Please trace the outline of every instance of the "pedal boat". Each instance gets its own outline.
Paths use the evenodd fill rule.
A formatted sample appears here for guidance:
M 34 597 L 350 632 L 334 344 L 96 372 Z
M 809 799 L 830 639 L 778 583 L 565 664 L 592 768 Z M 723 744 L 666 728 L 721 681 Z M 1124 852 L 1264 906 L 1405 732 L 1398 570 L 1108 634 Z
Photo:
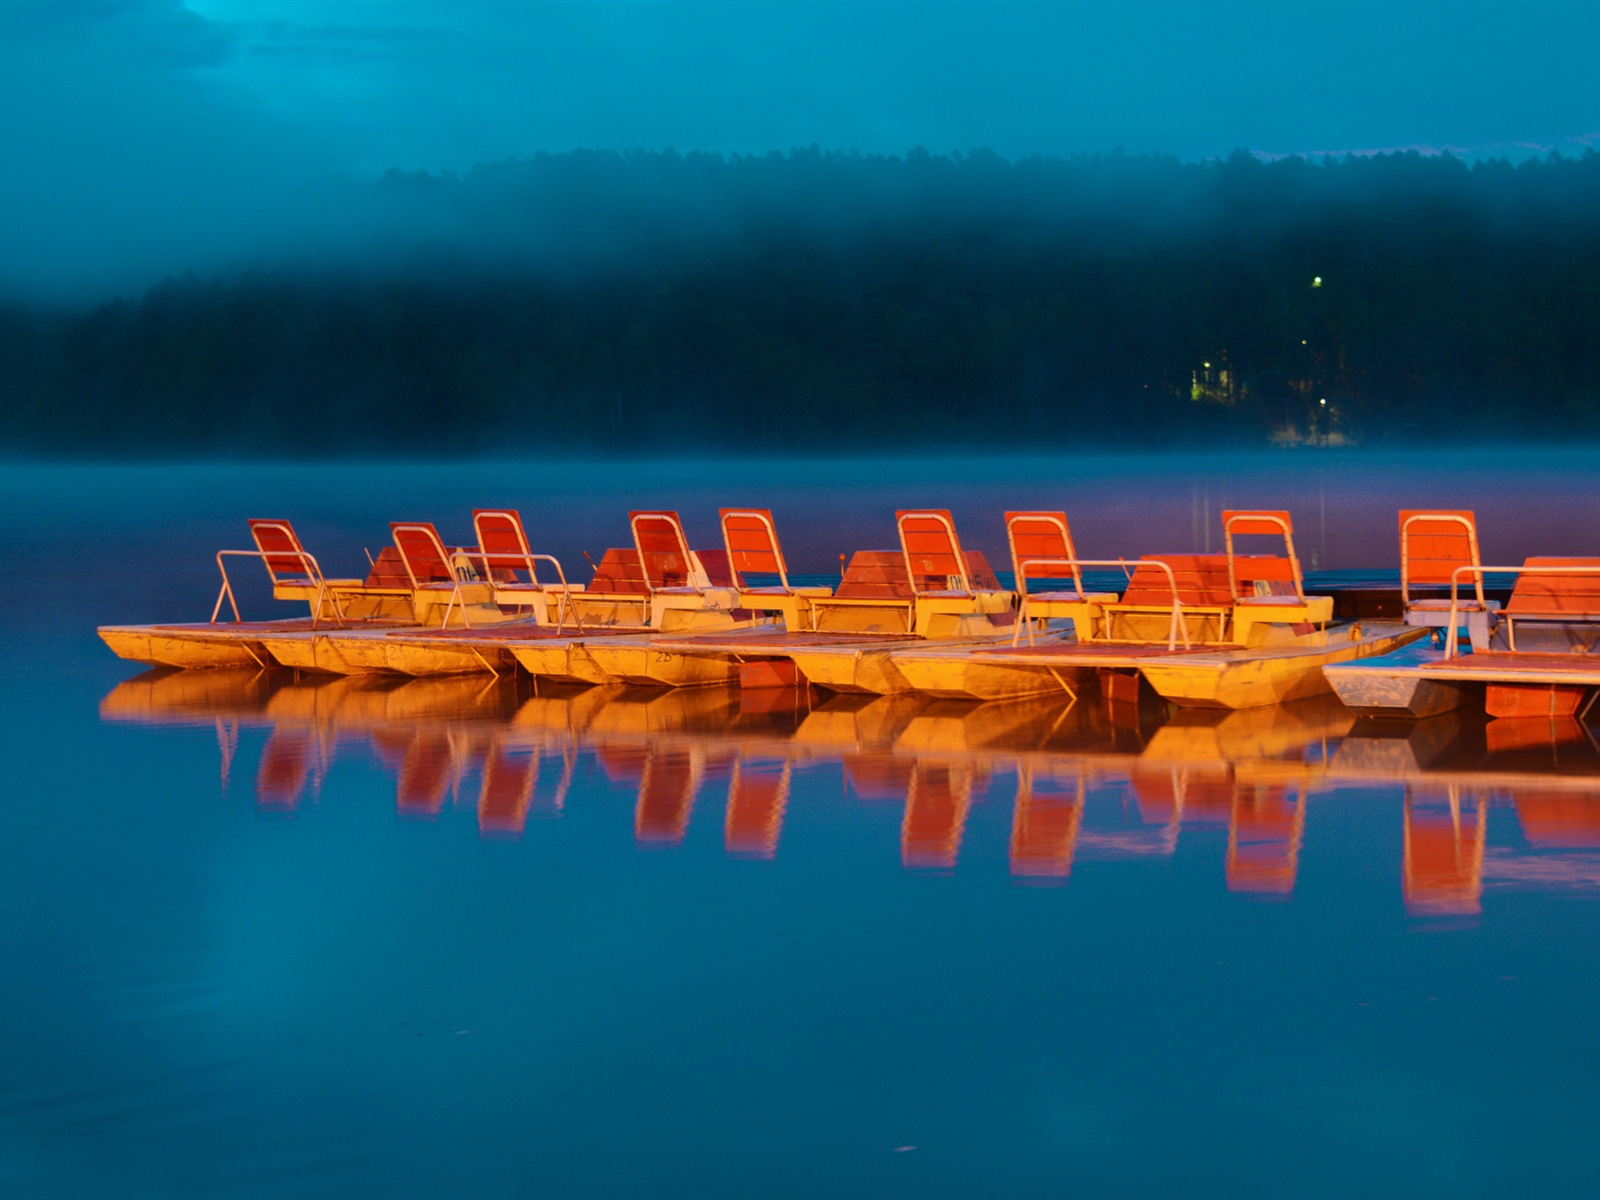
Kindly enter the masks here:
M 724 530 L 742 601 L 780 614 L 783 622 L 722 634 L 620 640 L 585 648 L 593 660 L 612 677 L 630 683 L 674 687 L 729 683 L 758 688 L 810 684 L 836 691 L 888 694 L 911 691 L 888 665 L 892 651 L 908 644 L 966 645 L 999 642 L 1011 636 L 1016 596 L 1001 588 L 982 553 L 962 549 L 951 516 L 946 510 L 903 510 L 896 513 L 900 550 L 866 550 L 853 555 L 836 590 L 810 589 L 795 604 L 767 512 L 724 510 Z M 747 584 L 743 572 L 775 573 L 781 584 L 765 602 Z M 744 542 L 736 543 L 730 517 L 745 520 Z
M 1367 714 L 1422 718 L 1481 703 L 1490 718 L 1582 716 L 1600 693 L 1600 559 L 1530 557 L 1518 568 L 1467 563 L 1453 570 L 1451 606 L 1444 616 L 1442 645 L 1418 646 L 1365 663 L 1328 668 L 1329 683 L 1347 706 Z M 1460 594 L 1461 583 L 1481 583 L 1483 574 L 1515 574 L 1516 582 L 1504 610 L 1492 613 L 1483 635 L 1467 621 L 1474 601 Z M 1471 651 L 1463 651 L 1458 634 L 1463 625 L 1473 634 Z
M 269 668 L 277 664 L 265 643 L 269 636 L 305 634 L 324 628 L 410 625 L 416 618 L 409 588 L 385 576 L 390 561 L 381 554 L 366 579 L 326 578 L 316 558 L 306 551 L 289 520 L 253 518 L 247 521 L 255 544 L 253 549 L 224 549 L 215 554 L 221 585 L 209 622 L 101 626 L 96 632 L 118 657 L 150 665 L 183 668 Z M 307 603 L 310 611 L 307 617 L 245 623 L 241 618 L 228 563 L 239 558 L 259 559 L 268 574 L 274 599 Z M 233 621 L 219 620 L 226 602 L 232 610 Z
M 976 649 L 914 649 L 892 654 L 893 667 L 913 688 L 944 696 L 985 700 L 1060 691 L 1073 694 L 1095 675 L 1111 695 L 1135 695 L 1141 678 L 1163 697 L 1185 707 L 1247 709 L 1326 694 L 1331 689 L 1322 672 L 1328 663 L 1385 654 L 1426 632 L 1397 622 L 1332 623 L 1333 598 L 1305 595 L 1288 512 L 1255 510 L 1223 512 L 1224 555 L 1148 555 L 1133 563 L 1123 595 L 1084 593 L 1081 568 L 1130 567 L 1125 561 L 1064 558 L 1016 562 L 1024 616 L 1011 646 Z M 1036 623 L 1070 617 L 1074 636 L 1024 646 L 1017 643 L 1025 630 L 1033 642 Z M 1283 539 L 1284 555 L 1235 553 L 1235 536 L 1266 535 Z M 1032 594 L 1027 582 L 1053 573 L 1074 585 L 1068 592 Z
M 1366 622 L 1321 627 L 1304 632 L 1281 631 L 1275 623 L 1257 622 L 1252 629 L 1265 636 L 1248 644 L 1178 645 L 1059 640 L 1026 646 L 902 649 L 891 654 L 891 668 L 914 689 L 941 696 L 988 700 L 1062 691 L 1072 695 L 1096 675 L 1114 690 L 1120 690 L 1119 678 L 1142 679 L 1164 698 L 1184 707 L 1247 709 L 1328 694 L 1331 689 L 1323 670 L 1328 664 L 1387 654 L 1403 644 L 1425 636 L 1426 631 L 1391 622 Z
M 594 643 L 632 636 L 635 640 L 656 630 L 737 628 L 756 619 L 754 614 L 737 611 L 738 594 L 725 581 L 720 551 L 690 551 L 678 515 L 672 511 L 630 513 L 634 546 L 607 550 L 587 587 L 579 585 L 537 583 L 533 560 L 549 557 L 529 554 L 519 515 L 513 510 L 477 510 L 474 520 L 482 549 L 465 551 L 483 582 L 463 585 L 481 591 L 458 627 L 445 620 L 398 630 L 328 629 L 270 638 L 266 647 L 277 663 L 298 669 L 349 674 L 384 672 L 420 676 L 478 673 L 505 674 L 521 668 L 536 677 L 583 684 L 615 682 L 617 678 L 595 665 L 587 649 Z M 532 618 L 512 619 L 518 608 L 532 606 Z

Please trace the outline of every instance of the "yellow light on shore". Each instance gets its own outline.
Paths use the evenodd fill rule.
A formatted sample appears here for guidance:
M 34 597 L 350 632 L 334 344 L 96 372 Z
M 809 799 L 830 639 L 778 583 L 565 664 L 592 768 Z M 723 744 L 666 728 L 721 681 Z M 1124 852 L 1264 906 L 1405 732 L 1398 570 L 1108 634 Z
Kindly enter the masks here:
M 1325 398 L 1321 398 L 1318 403 L 1322 406 L 1326 406 L 1327 402 Z
M 1312 288 L 1321 288 L 1323 281 L 1322 277 L 1319 275 L 1314 277 L 1312 284 Z

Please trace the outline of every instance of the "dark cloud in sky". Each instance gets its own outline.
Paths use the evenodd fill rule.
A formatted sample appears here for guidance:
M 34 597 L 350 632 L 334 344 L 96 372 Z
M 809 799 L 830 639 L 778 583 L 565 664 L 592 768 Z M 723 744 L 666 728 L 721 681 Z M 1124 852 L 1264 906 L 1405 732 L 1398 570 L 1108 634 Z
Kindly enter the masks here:
M 758 153 L 804 145 L 898 155 L 919 144 L 937 152 L 987 147 L 1009 156 L 1124 150 L 1205 158 L 1242 146 L 1266 155 L 1420 148 L 1517 156 L 1600 144 L 1600 89 L 1593 81 L 1592 47 L 1600 43 L 1600 6 L 1579 4 L 1259 3 L 821 3 L 774 0 L 758 3 L 515 3 L 504 0 L 8 0 L 0 6 L 0 290 L 74 300 L 142 286 L 174 270 L 219 268 L 341 227 L 332 197 L 389 169 L 466 172 L 473 164 L 577 147 Z

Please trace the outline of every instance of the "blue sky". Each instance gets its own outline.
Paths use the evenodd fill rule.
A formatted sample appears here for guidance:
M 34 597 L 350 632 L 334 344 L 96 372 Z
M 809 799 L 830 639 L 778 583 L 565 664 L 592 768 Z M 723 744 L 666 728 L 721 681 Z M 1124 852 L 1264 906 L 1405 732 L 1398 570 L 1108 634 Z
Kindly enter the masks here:
M 519 2 L 503 0 L 5 0 L 0 5 L 0 140 L 9 161 L 0 176 L 0 288 L 62 295 L 139 286 L 174 270 L 229 265 L 267 235 L 314 219 L 326 186 L 390 169 L 464 171 L 475 163 L 581 147 L 762 152 L 806 145 L 898 155 L 918 144 L 938 153 L 986 147 L 1008 156 L 1122 149 L 1206 159 L 1242 147 L 1267 155 L 1415 148 L 1513 156 L 1600 147 L 1600 4 L 1150 2 L 1070 3 Z

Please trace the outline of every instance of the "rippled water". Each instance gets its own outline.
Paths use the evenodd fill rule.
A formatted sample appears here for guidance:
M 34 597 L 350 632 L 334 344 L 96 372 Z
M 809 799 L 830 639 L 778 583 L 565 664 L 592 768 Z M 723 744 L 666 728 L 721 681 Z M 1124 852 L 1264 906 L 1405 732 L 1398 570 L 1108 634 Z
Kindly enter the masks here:
M 0 1195 L 33 1197 L 1006 1195 L 1588 1195 L 1598 1060 L 1591 1010 L 1600 982 L 1600 753 L 1587 726 L 1452 716 L 1406 727 L 1361 721 L 1327 703 L 1221 718 L 1099 701 L 975 705 L 785 693 L 538 690 L 528 680 L 364 681 L 227 673 L 140 673 L 94 640 L 96 622 L 204 618 L 214 597 L 214 549 L 242 542 L 244 516 L 285 515 L 341 574 L 382 541 L 386 520 L 422 517 L 461 537 L 474 504 L 516 503 L 565 559 L 623 541 L 628 507 L 680 506 L 698 543 L 711 541 L 718 503 L 770 503 L 798 568 L 825 572 L 838 552 L 891 542 L 895 506 L 948 504 L 968 541 L 1002 562 L 1004 507 L 1067 507 L 1086 556 L 1200 548 L 1223 505 L 1289 507 L 1321 570 L 1392 571 L 1397 507 L 1477 507 L 1488 558 L 1600 551 L 1590 455 L 1320 458 L 842 463 L 8 469 L 2 715 L 12 767 L 0 853 Z

